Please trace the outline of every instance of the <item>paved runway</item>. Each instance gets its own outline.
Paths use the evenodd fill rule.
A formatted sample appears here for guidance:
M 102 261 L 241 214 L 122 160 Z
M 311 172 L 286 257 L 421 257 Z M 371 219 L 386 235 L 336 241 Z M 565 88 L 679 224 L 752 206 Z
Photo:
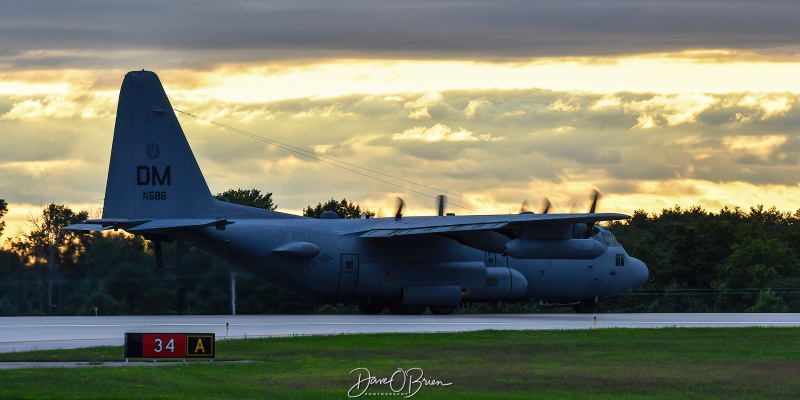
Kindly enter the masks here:
M 436 316 L 432 315 L 409 316 L 393 315 L 247 315 L 237 316 L 132 316 L 90 317 L 0 317 L 0 352 L 64 348 L 74 348 L 107 345 L 123 346 L 125 332 L 180 333 L 215 333 L 217 339 L 301 335 L 322 335 L 351 333 L 401 332 L 405 333 L 470 331 L 491 329 L 504 330 L 544 330 L 634 327 L 654 328 L 663 327 L 728 327 L 761 326 L 800 327 L 800 313 L 782 313 L 778 314 L 601 314 L 589 315 L 567 314 L 505 314 Z

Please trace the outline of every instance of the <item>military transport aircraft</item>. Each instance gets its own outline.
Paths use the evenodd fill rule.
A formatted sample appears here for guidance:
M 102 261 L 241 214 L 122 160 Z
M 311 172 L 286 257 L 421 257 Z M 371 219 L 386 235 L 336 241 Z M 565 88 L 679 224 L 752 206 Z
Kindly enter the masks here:
M 64 229 L 81 232 L 120 228 L 154 242 L 157 267 L 163 267 L 162 242 L 176 242 L 175 265 L 179 265 L 182 251 L 187 244 L 219 258 L 297 296 L 323 301 L 357 303 L 364 314 L 379 314 L 386 308 L 394 314 L 420 314 L 428 307 L 433 314 L 448 314 L 464 302 L 533 301 L 573 305 L 578 312 L 592 312 L 599 299 L 625 292 L 647 281 L 649 272 L 644 263 L 628 255 L 610 231 L 594 223 L 630 218 L 624 214 L 594 213 L 594 208 L 587 214 L 536 214 L 406 217 L 398 210 L 396 217 L 363 219 L 314 219 L 218 201 L 212 195 L 156 73 L 142 70 L 125 75 L 119 98 L 102 218 L 84 221 Z

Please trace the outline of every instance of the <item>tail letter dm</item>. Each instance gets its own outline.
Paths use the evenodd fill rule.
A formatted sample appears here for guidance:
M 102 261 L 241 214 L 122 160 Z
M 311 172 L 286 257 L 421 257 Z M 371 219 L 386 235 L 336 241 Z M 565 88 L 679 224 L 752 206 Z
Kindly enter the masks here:
M 167 166 L 161 175 L 156 166 L 141 166 L 137 166 L 137 185 L 141 186 L 148 185 L 156 185 L 163 186 L 166 184 L 167 186 L 171 185 L 170 166 Z

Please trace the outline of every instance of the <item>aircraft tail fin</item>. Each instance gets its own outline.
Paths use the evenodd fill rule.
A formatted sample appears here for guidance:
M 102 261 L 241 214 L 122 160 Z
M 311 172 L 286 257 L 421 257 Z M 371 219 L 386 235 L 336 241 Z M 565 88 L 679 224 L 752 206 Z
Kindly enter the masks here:
M 218 218 L 217 201 L 212 196 L 158 77 L 155 73 L 143 70 L 126 73 L 120 93 L 105 195 L 103 218 L 141 219 L 146 218 Z
M 214 220 L 222 218 L 298 218 L 297 216 L 217 201 L 212 195 L 159 79 L 155 73 L 143 70 L 126 73 L 120 93 L 104 202 L 103 220 L 124 221 L 138 221 L 162 219 L 203 219 Z

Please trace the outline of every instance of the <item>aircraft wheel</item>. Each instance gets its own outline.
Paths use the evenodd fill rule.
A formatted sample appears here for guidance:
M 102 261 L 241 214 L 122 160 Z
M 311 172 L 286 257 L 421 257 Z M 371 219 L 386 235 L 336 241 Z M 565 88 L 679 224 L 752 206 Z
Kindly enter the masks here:
M 374 301 L 370 304 L 365 303 L 359 303 L 358 306 L 362 314 L 369 315 L 377 315 L 381 313 L 384 309 L 386 307 L 384 303 Z
M 436 315 L 448 315 L 453 313 L 457 307 L 455 306 L 441 306 L 431 305 L 433 306 L 428 306 L 428 307 L 431 312 L 432 313 Z
M 584 299 L 578 303 L 573 305 L 575 312 L 581 314 L 590 314 L 596 312 L 598 305 L 593 299 Z
M 418 315 L 424 313 L 426 306 L 399 305 L 389 305 L 388 307 L 389 311 L 393 314 L 410 315 Z

